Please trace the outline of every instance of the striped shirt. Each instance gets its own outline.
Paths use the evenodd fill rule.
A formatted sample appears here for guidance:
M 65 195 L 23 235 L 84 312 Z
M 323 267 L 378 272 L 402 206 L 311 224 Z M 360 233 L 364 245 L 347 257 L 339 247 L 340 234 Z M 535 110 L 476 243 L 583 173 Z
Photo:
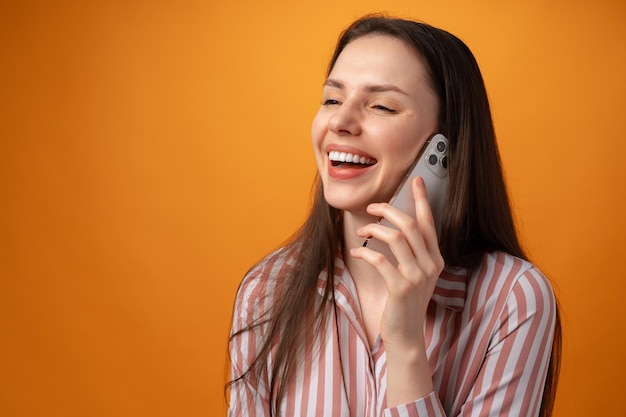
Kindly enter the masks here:
M 446 268 L 438 280 L 428 311 L 425 326 L 426 346 L 435 389 L 430 395 L 396 407 L 386 408 L 386 359 L 383 341 L 379 337 L 371 350 L 362 323 L 359 302 L 353 281 L 340 256 L 336 262 L 334 294 L 336 305 L 319 333 L 304 343 L 304 359 L 298 363 L 297 376 L 279 406 L 279 415 L 288 416 L 394 417 L 455 416 L 471 417 L 538 416 L 549 361 L 555 322 L 556 304 L 549 282 L 532 264 L 501 252 L 484 255 L 482 263 L 471 271 Z M 249 272 L 242 282 L 236 298 L 232 329 L 233 333 L 249 325 L 271 306 L 275 281 L 292 262 L 289 251 L 284 249 L 271 254 Z M 269 416 L 268 375 L 272 359 L 270 355 L 264 377 L 243 379 L 232 385 L 229 416 Z M 261 326 L 236 336 L 230 343 L 232 375 L 235 379 L 246 371 L 256 355 L 264 334 Z M 319 280 L 320 295 L 326 279 L 323 273 Z

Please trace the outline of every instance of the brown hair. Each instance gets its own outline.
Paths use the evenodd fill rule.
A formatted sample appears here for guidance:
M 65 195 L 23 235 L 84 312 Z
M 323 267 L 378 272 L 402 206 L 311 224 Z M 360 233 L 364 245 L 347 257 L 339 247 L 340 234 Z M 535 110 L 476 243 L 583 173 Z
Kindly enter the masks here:
M 489 103 L 482 76 L 473 54 L 461 40 L 447 32 L 423 23 L 371 14 L 356 21 L 342 33 L 328 67 L 328 74 L 346 45 L 358 38 L 372 34 L 383 34 L 402 40 L 422 57 L 430 77 L 431 85 L 439 98 L 439 131 L 449 139 L 449 188 L 442 218 L 440 246 L 446 265 L 471 268 L 477 266 L 485 253 L 499 250 L 527 260 L 518 239 L 502 170 Z M 289 244 L 297 247 L 294 268 L 284 277 L 280 278 L 278 300 L 264 320 L 232 335 L 231 340 L 239 334 L 259 325 L 266 326 L 267 334 L 263 347 L 247 372 L 231 381 L 228 386 L 244 378 L 249 372 L 262 373 L 271 349 L 274 357 L 270 390 L 273 414 L 285 393 L 288 381 L 293 371 L 306 328 L 302 325 L 301 318 L 313 313 L 314 323 L 319 326 L 335 303 L 314 304 L 319 273 L 327 274 L 324 300 L 333 300 L 333 275 L 335 259 L 339 251 L 343 236 L 341 211 L 329 206 L 325 201 L 321 181 L 317 177 L 314 199 L 309 217 Z M 557 387 L 561 344 L 560 319 L 557 308 L 556 326 L 551 358 L 540 413 L 542 417 L 551 416 Z

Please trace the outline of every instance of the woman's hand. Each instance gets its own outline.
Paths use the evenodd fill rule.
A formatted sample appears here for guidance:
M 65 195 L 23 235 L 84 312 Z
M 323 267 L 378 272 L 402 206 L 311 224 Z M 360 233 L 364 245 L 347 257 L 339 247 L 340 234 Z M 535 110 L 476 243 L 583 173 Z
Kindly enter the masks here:
M 385 280 L 388 291 L 388 298 L 382 315 L 380 333 L 385 346 L 387 357 L 388 389 L 387 398 L 388 405 L 398 404 L 413 401 L 429 394 L 432 390 L 432 380 L 425 350 L 424 327 L 426 312 L 438 278 L 445 264 L 440 252 L 433 218 L 422 178 L 418 177 L 412 181 L 412 188 L 415 201 L 416 220 L 387 203 L 371 204 L 368 208 L 368 213 L 374 216 L 384 217 L 400 230 L 397 230 L 374 223 L 358 228 L 357 233 L 364 238 L 370 236 L 388 244 L 398 263 L 397 268 L 382 254 L 365 247 L 351 249 L 351 255 L 366 262 L 375 268 Z

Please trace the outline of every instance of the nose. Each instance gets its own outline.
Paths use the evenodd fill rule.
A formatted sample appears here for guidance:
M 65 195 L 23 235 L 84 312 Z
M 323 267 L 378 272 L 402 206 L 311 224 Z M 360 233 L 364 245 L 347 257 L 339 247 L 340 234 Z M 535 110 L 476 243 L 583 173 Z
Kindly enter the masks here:
M 358 110 L 355 106 L 348 102 L 345 102 L 340 105 L 329 119 L 329 130 L 339 135 L 359 135 L 361 132 L 361 122 Z

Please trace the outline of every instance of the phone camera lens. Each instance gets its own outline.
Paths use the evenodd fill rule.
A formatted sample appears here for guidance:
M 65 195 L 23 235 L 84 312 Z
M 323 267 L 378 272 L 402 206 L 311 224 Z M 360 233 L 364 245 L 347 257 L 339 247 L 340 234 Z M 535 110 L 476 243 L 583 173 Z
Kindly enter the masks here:
M 435 165 L 437 164 L 438 160 L 437 156 L 433 154 L 431 154 L 428 159 L 429 163 L 434 166 Z
M 444 152 L 446 148 L 446 146 L 444 142 L 443 141 L 439 141 L 436 146 L 437 150 L 440 152 Z
M 445 168 L 447 168 L 447 156 L 444 156 L 441 161 L 442 166 Z

